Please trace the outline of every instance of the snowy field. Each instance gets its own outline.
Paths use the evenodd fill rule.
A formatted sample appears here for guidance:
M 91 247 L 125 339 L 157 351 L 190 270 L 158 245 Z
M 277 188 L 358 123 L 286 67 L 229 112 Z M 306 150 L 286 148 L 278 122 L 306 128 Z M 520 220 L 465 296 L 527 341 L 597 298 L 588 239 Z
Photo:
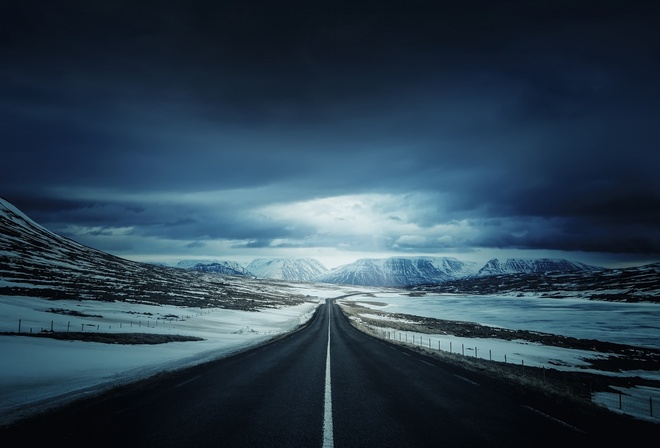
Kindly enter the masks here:
M 308 320 L 327 297 L 335 297 L 344 293 L 340 287 L 329 287 L 301 284 L 293 287 L 296 293 L 310 295 L 309 301 L 301 305 L 264 309 L 258 312 L 221 309 L 200 309 L 147 305 L 116 302 L 49 300 L 34 298 L 0 296 L 0 332 L 18 332 L 20 323 L 22 333 L 53 329 L 58 332 L 72 331 L 118 333 L 146 333 L 180 335 L 199 337 L 204 341 L 173 342 L 153 345 L 126 345 L 76 341 L 68 341 L 22 336 L 0 336 L 0 424 L 29 413 L 35 409 L 40 409 L 121 384 L 148 377 L 159 372 L 173 370 L 224 357 L 264 342 L 280 334 L 292 331 Z M 51 309 L 75 310 L 79 315 L 54 314 Z
M 258 312 L 221 309 L 201 309 L 91 301 L 58 301 L 21 297 L 0 296 L 0 332 L 17 332 L 20 321 L 21 332 L 48 330 L 63 331 L 134 332 L 194 336 L 205 340 L 151 345 L 121 345 L 16 336 L 0 336 L 0 424 L 43 408 L 165 371 L 175 370 L 229 355 L 264 342 L 280 334 L 289 332 L 306 322 L 325 299 L 358 292 L 366 294 L 347 298 L 378 310 L 477 323 L 515 329 L 519 328 L 577 337 L 600 339 L 641 346 L 657 347 L 660 339 L 660 305 L 626 304 L 548 299 L 520 299 L 457 296 L 411 297 L 393 293 L 367 294 L 368 288 L 304 284 L 292 284 L 292 293 L 308 295 L 310 301 L 294 306 L 264 309 Z M 541 366 L 552 362 L 553 368 L 564 369 L 584 368 L 584 358 L 595 357 L 595 353 L 513 341 L 453 337 L 448 335 L 432 335 L 410 332 L 396 336 L 417 339 L 447 351 L 485 358 L 500 360 L 506 356 L 510 362 Z M 628 397 L 638 395 L 648 402 L 650 396 L 660 404 L 660 392 L 656 389 L 623 390 Z M 627 372 L 621 375 L 637 375 L 660 380 L 660 372 Z M 595 401 L 608 405 L 612 394 L 593 397 Z M 76 311 L 75 315 L 54 313 L 52 309 Z M 640 418 L 649 418 L 641 411 Z M 385 306 L 372 304 L 381 301 Z
M 479 323 L 483 325 L 518 330 L 527 330 L 585 339 L 592 339 L 655 349 L 660 349 L 660 304 L 619 303 L 574 299 L 522 298 L 489 296 L 433 295 L 414 297 L 398 293 L 383 293 L 349 297 L 341 300 L 353 302 L 378 312 L 397 313 L 448 320 Z M 585 360 L 608 356 L 602 353 L 543 345 L 522 341 L 511 341 L 489 338 L 482 339 L 407 331 L 394 331 L 387 325 L 375 328 L 391 339 L 473 357 L 528 366 L 552 368 L 558 370 L 588 372 L 605 375 L 636 377 L 660 381 L 660 370 L 629 370 L 617 372 L 605 372 L 591 368 Z M 628 405 L 625 413 L 660 423 L 660 389 L 647 387 L 617 388 Z M 599 392 L 592 397 L 593 401 L 618 411 L 620 394 Z M 377 314 L 364 314 L 370 318 L 396 320 Z M 650 400 L 657 409 L 650 415 Z
M 610 302 L 580 299 L 557 299 L 532 297 L 445 295 L 427 295 L 419 297 L 412 297 L 398 293 L 381 293 L 364 297 L 354 296 L 344 300 L 364 302 L 364 305 L 382 311 L 449 320 L 472 322 L 483 325 L 541 332 L 584 339 L 595 339 L 609 342 L 660 349 L 660 303 L 632 303 Z M 384 302 L 386 306 L 376 306 L 369 302 Z

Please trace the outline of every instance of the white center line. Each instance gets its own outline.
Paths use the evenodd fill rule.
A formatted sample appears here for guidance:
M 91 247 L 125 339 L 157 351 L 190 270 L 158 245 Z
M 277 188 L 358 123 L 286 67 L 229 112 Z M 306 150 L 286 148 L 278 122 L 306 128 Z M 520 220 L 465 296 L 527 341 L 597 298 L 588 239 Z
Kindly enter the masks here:
M 334 444 L 333 435 L 332 406 L 331 385 L 331 375 L 330 352 L 330 318 L 331 314 L 330 312 L 331 302 L 328 306 L 328 338 L 326 362 L 325 381 L 324 414 L 323 435 L 323 448 L 333 448 Z

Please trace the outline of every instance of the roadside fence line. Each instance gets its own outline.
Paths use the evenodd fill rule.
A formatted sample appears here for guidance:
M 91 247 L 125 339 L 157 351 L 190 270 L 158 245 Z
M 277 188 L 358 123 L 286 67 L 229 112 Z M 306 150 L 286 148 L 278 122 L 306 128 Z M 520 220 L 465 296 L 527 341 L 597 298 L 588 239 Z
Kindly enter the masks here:
M 41 333 L 69 332 L 76 331 L 84 332 L 87 331 L 102 331 L 106 330 L 119 329 L 123 330 L 137 328 L 155 328 L 159 326 L 174 325 L 175 322 L 182 322 L 196 316 L 186 315 L 179 316 L 166 318 L 163 317 L 152 319 L 147 318 L 143 320 L 131 320 L 107 324 L 83 322 L 74 323 L 70 320 L 65 321 L 61 320 L 51 320 L 45 323 L 33 320 L 18 319 L 17 323 L 12 326 L 6 324 L 0 327 L 0 333 L 28 334 Z
M 452 355 L 478 359 L 483 361 L 500 362 L 512 366 L 520 365 L 519 374 L 530 379 L 538 379 L 544 384 L 551 385 L 570 393 L 572 384 L 569 378 L 571 372 L 557 370 L 553 367 L 539 366 L 540 372 L 533 370 L 530 365 L 525 366 L 525 359 L 519 354 L 508 355 L 504 354 L 500 361 L 493 360 L 492 348 L 485 352 L 477 346 L 467 346 L 462 342 L 460 347 L 455 347 L 451 340 L 443 344 L 442 338 L 425 337 L 418 334 L 411 335 L 404 331 L 392 331 L 374 327 L 363 322 L 354 322 L 359 326 L 369 330 L 368 332 L 380 338 L 402 344 L 429 350 L 448 353 Z M 646 397 L 633 396 L 624 392 L 610 393 L 597 393 L 599 399 L 595 400 L 589 384 L 588 397 L 590 401 L 604 406 L 611 410 L 635 416 L 641 416 L 652 421 L 660 422 L 660 411 L 657 397 L 650 396 Z M 482 355 L 487 352 L 487 358 Z M 537 378 L 532 378 L 534 374 Z

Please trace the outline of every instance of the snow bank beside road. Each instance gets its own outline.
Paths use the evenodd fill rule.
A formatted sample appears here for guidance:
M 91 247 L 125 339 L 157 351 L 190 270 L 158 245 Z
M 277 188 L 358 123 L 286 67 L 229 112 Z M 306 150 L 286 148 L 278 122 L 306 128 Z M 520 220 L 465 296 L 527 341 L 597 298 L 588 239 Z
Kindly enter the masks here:
M 296 306 L 264 309 L 257 312 L 221 309 L 206 310 L 184 309 L 171 306 L 138 305 L 119 302 L 80 302 L 56 301 L 57 309 L 77 310 L 82 316 L 52 314 L 53 302 L 41 299 L 3 297 L 0 303 L 0 330 L 16 332 L 19 318 L 26 334 L 33 324 L 35 333 L 43 327 L 49 329 L 50 321 L 57 331 L 66 331 L 66 327 L 92 332 L 138 332 L 160 334 L 173 334 L 201 337 L 204 341 L 180 342 L 152 345 L 128 345 L 75 341 L 68 341 L 22 336 L 0 336 L 0 425 L 34 411 L 114 386 L 148 377 L 161 371 L 170 371 L 221 358 L 264 342 L 280 334 L 294 330 L 311 318 L 322 300 L 315 298 Z

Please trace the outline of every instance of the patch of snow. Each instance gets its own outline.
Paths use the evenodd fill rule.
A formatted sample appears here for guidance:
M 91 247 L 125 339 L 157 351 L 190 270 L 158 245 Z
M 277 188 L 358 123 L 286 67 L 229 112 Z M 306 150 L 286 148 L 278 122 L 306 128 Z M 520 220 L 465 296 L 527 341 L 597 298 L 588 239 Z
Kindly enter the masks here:
M 147 377 L 161 371 L 169 371 L 224 357 L 264 342 L 276 335 L 291 331 L 311 317 L 321 301 L 311 298 L 309 302 L 295 306 L 267 309 L 255 312 L 221 309 L 206 310 L 113 302 L 81 301 L 51 301 L 35 298 L 1 296 L 0 301 L 0 331 L 16 332 L 20 323 L 22 332 L 49 330 L 53 324 L 55 331 L 70 331 L 133 332 L 195 336 L 204 341 L 176 342 L 153 345 L 127 345 L 58 340 L 23 336 L 1 336 L 0 342 L 0 421 L 6 422 L 20 415 L 33 404 L 47 399 L 52 406 L 62 399 L 67 400 L 98 390 Z M 87 316 L 56 314 L 48 309 L 75 311 Z
M 614 386 L 615 392 L 597 392 L 593 394 L 592 401 L 616 412 L 635 415 L 638 418 L 656 423 L 659 421 L 658 415 L 660 412 L 660 388 L 640 386 L 629 388 L 618 387 Z
M 619 343 L 642 347 L 659 348 L 660 320 L 660 305 L 645 303 L 616 303 L 593 301 L 581 299 L 555 299 L 535 297 L 475 296 L 443 294 L 412 297 L 399 293 L 368 294 L 368 301 L 364 296 L 354 295 L 340 300 L 358 304 L 376 310 L 449 320 L 479 323 L 494 327 L 525 330 Z M 553 368 L 560 371 L 588 372 L 615 377 L 637 377 L 660 382 L 660 371 L 646 370 L 607 372 L 596 369 L 586 360 L 604 358 L 611 354 L 549 346 L 524 341 L 459 337 L 448 334 L 432 334 L 396 330 L 383 326 L 370 326 L 383 337 L 462 355 L 526 366 Z M 638 388 L 625 391 L 623 413 L 660 423 L 660 411 L 655 408 L 654 415 L 650 417 L 650 400 L 659 409 L 660 390 L 652 387 Z M 612 406 L 613 394 L 609 393 L 594 394 L 594 401 L 616 411 Z M 375 317 L 368 312 L 365 317 Z

